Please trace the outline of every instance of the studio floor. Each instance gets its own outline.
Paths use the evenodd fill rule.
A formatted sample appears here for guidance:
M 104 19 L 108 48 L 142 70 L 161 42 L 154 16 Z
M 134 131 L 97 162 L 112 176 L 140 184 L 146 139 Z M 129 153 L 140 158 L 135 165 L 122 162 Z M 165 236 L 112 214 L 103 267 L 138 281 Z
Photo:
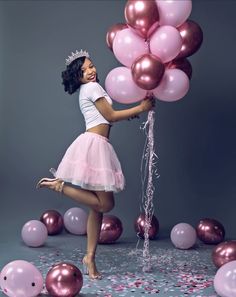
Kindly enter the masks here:
M 106 297 L 121 296 L 150 296 L 148 295 L 171 297 L 189 296 L 202 297 L 206 296 L 217 297 L 213 285 L 213 279 L 216 272 L 216 268 L 212 262 L 211 257 L 213 246 L 197 243 L 195 247 L 189 250 L 177 250 L 172 244 L 169 238 L 159 238 L 150 242 L 149 250 L 151 255 L 152 272 L 145 273 L 141 270 L 143 266 L 142 259 L 143 240 L 139 241 L 135 238 L 122 238 L 114 244 L 104 245 L 99 245 L 97 253 L 97 265 L 103 275 L 103 279 L 94 281 L 89 280 L 88 276 L 83 276 L 83 286 L 78 297 L 89 297 L 102 296 Z M 65 261 L 74 264 L 82 271 L 81 259 L 86 249 L 86 236 L 76 236 L 65 232 L 56 236 L 50 236 L 44 246 L 39 248 L 31 248 L 24 245 L 20 238 L 14 239 L 8 238 L 7 241 L 0 243 L 0 269 L 13 260 L 25 260 L 34 264 L 40 271 L 45 279 L 48 271 L 54 264 Z M 45 288 L 39 296 L 49 296 Z M 5 296 L 1 290 L 0 296 Z

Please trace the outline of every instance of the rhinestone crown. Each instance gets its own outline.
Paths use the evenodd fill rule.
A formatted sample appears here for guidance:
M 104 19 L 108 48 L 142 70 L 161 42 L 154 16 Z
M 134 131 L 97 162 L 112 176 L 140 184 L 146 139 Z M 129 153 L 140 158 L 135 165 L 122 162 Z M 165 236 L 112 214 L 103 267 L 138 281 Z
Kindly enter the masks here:
M 85 57 L 89 58 L 89 53 L 87 51 L 83 51 L 82 48 L 79 52 L 77 49 L 75 53 L 72 52 L 70 57 L 69 55 L 68 58 L 66 60 L 66 64 L 67 66 L 71 63 L 76 59 L 81 57 Z

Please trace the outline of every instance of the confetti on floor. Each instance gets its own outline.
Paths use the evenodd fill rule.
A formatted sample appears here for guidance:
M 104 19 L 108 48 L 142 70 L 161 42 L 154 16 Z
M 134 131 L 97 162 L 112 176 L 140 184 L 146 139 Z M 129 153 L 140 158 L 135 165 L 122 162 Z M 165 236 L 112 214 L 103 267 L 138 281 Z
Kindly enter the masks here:
M 97 253 L 97 265 L 103 275 L 103 280 L 90 280 L 88 276 L 84 275 L 84 284 L 78 296 L 89 297 L 102 296 L 106 297 L 125 296 L 133 297 L 138 296 L 147 296 L 151 295 L 155 296 L 178 297 L 184 296 L 205 297 L 216 297 L 217 295 L 214 290 L 213 285 L 213 278 L 217 270 L 211 262 L 211 255 L 212 247 L 202 244 L 193 249 L 187 250 L 179 250 L 173 247 L 169 241 L 156 240 L 152 242 L 150 249 L 152 268 L 151 272 L 145 274 L 142 270 L 142 246 L 135 250 L 135 242 L 107 245 L 99 245 Z M 45 280 L 48 270 L 55 264 L 63 261 L 73 263 L 82 271 L 82 266 L 81 261 L 84 254 L 84 247 L 80 246 L 72 249 L 50 249 L 50 251 L 40 252 L 37 257 L 32 263 L 39 268 Z M 46 288 L 40 296 L 48 296 Z

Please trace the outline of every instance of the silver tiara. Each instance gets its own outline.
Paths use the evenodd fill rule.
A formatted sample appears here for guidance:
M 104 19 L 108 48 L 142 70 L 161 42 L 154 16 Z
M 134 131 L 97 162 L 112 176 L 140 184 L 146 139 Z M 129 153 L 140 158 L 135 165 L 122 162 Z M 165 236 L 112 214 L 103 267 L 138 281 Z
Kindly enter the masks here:
M 68 57 L 66 60 L 66 64 L 67 66 L 76 59 L 81 57 L 85 57 L 89 58 L 90 57 L 88 52 L 87 51 L 83 51 L 82 48 L 79 52 L 77 49 L 75 53 L 72 52 L 71 54 L 73 55 L 69 56 Z

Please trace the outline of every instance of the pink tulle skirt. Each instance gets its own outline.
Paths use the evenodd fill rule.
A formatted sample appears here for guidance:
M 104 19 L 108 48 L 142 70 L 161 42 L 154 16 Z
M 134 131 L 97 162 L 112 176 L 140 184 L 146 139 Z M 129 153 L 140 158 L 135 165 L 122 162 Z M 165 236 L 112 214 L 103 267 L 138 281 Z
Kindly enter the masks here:
M 56 177 L 85 189 L 97 191 L 109 191 L 118 192 L 123 190 L 125 182 L 120 163 L 116 154 L 112 146 L 109 142 L 107 138 L 98 134 L 90 132 L 85 132 L 75 139 L 75 140 L 68 148 L 57 170 L 51 168 L 51 171 L 54 175 Z

